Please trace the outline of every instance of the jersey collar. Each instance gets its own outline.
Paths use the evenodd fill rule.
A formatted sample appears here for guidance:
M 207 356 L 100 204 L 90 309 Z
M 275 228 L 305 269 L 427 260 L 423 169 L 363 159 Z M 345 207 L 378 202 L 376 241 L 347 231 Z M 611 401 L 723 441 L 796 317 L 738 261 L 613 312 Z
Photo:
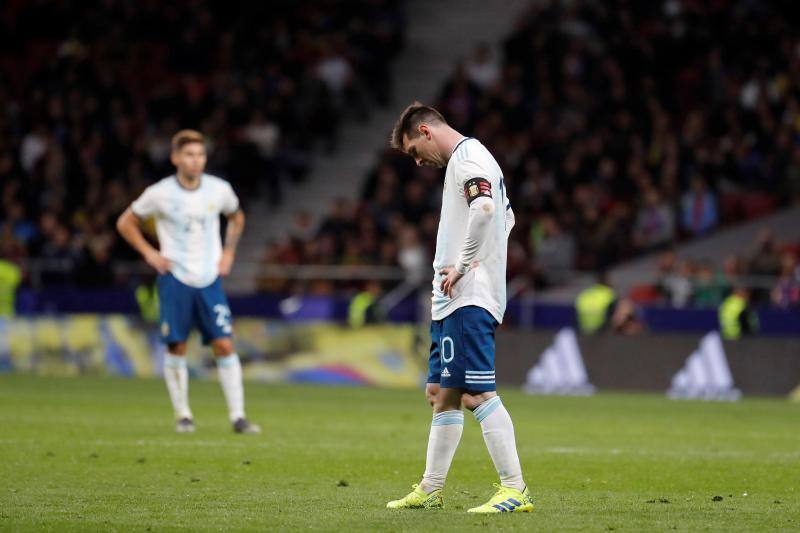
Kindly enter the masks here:
M 199 178 L 197 187 L 193 188 L 187 188 L 178 178 L 176 173 L 173 177 L 179 188 L 185 191 L 189 192 L 193 192 L 198 190 L 202 187 L 203 178 L 206 174 L 201 174 L 200 178 Z
M 451 152 L 451 157 L 459 147 L 462 144 L 466 141 L 474 138 L 472 137 L 464 137 L 455 145 Z

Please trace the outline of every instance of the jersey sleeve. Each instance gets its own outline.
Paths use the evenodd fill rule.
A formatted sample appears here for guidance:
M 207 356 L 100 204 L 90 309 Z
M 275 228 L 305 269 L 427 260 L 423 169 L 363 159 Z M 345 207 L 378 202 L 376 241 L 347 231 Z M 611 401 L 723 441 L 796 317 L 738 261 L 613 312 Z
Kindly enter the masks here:
M 221 202 L 221 208 L 220 210 L 223 214 L 228 215 L 232 214 L 239 209 L 239 200 L 232 187 L 229 183 L 225 183 L 222 189 Z
M 475 199 L 482 197 L 492 198 L 494 192 L 489 173 L 485 170 L 477 163 L 471 160 L 467 159 L 458 163 L 456 175 L 457 186 L 463 193 L 466 201 L 469 206 Z
M 158 209 L 158 194 L 154 186 L 151 186 L 146 188 L 143 192 L 131 205 L 131 210 L 140 218 L 148 218 L 156 214 Z

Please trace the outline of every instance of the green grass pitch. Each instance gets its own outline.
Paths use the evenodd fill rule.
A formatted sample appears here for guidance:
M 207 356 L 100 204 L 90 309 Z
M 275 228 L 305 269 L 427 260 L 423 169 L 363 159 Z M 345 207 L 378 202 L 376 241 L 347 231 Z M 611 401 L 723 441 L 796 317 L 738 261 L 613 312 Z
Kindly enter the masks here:
M 0 530 L 20 531 L 315 530 L 335 531 L 604 530 L 647 531 L 660 530 L 800 530 L 800 406 L 783 400 L 749 399 L 733 404 L 670 401 L 657 395 L 602 394 L 591 398 L 531 397 L 512 389 L 500 392 L 514 420 L 524 472 L 538 506 L 534 513 L 475 517 L 464 512 L 492 495 L 495 474 L 475 420 L 467 415 L 463 438 L 447 482 L 445 511 L 386 511 L 385 501 L 404 495 L 422 474 L 431 412 L 419 391 L 247 384 L 248 415 L 266 429 L 259 437 L 231 433 L 221 392 L 216 382 L 192 382 L 190 390 L 198 431 L 190 435 L 174 434 L 165 386 L 160 381 L 84 378 L 42 378 L 0 375 Z

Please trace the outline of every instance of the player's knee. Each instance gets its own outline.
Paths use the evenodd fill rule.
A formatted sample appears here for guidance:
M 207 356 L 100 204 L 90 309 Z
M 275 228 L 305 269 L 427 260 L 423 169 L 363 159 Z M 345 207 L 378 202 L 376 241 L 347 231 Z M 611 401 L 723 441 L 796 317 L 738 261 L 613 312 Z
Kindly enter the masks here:
M 472 411 L 478 407 L 481 403 L 479 399 L 475 396 L 469 393 L 462 393 L 462 403 L 466 409 Z
M 217 339 L 212 342 L 212 350 L 215 357 L 220 357 L 229 355 L 234 352 L 233 345 L 230 339 L 227 338 L 223 339 Z
M 436 400 L 437 394 L 434 392 L 427 390 L 425 392 L 426 399 L 431 406 L 434 406 Z
M 435 413 L 438 413 L 450 410 L 452 410 L 452 408 L 448 403 L 445 398 L 439 395 L 435 399 L 434 397 L 433 408 Z
M 187 344 L 184 342 L 178 342 L 174 343 L 168 343 L 168 350 L 170 354 L 175 355 L 182 356 L 186 354 L 187 348 Z
M 425 388 L 425 395 L 426 399 L 431 406 L 434 406 L 437 397 L 440 390 L 439 384 L 433 383 L 428 383 Z
M 437 394 L 433 405 L 434 409 L 434 412 L 442 412 L 452 410 L 457 410 L 461 409 L 461 394 L 459 394 L 458 390 L 450 389 L 440 389 L 438 394 Z
M 464 407 L 471 411 L 474 411 L 478 407 L 485 401 L 486 401 L 497 394 L 494 392 L 486 392 L 475 394 L 466 392 L 462 394 L 461 400 Z

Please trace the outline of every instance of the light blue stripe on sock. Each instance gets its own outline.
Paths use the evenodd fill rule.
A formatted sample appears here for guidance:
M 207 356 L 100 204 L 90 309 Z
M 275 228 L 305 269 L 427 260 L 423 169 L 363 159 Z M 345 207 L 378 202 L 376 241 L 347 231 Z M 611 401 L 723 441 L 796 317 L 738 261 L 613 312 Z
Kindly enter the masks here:
M 230 367 L 234 365 L 238 362 L 238 354 L 234 353 L 227 356 L 216 358 L 217 366 L 225 368 Z
M 432 426 L 442 425 L 463 425 L 464 416 L 462 411 L 458 410 L 454 410 L 435 414 L 433 417 Z
M 480 406 L 473 411 L 473 413 L 477 421 L 480 423 L 502 404 L 499 396 L 494 396 L 480 405 Z
M 434 417 L 433 421 L 434 423 L 449 422 L 463 423 L 463 414 L 459 415 L 453 414 L 452 415 L 438 416 Z
M 171 368 L 182 368 L 187 366 L 186 357 L 184 356 L 178 356 L 170 354 L 166 354 L 164 360 L 164 366 Z
M 447 419 L 437 420 L 432 422 L 432 426 L 455 425 L 463 425 L 463 418 L 461 419 Z

